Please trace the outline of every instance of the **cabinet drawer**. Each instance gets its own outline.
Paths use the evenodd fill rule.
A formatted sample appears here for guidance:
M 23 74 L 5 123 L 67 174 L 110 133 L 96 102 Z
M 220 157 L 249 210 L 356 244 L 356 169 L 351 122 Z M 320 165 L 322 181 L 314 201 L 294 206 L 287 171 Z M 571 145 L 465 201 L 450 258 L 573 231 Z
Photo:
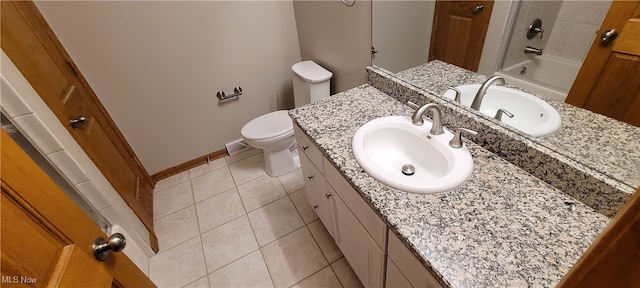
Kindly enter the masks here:
M 303 179 L 305 184 L 305 188 L 310 192 L 312 191 L 318 195 L 324 195 L 325 187 L 325 179 L 320 171 L 312 162 L 307 155 L 301 152 L 300 157 L 301 168 L 303 175 Z
M 319 149 L 315 145 L 306 135 L 298 125 L 294 125 L 294 132 L 296 140 L 298 147 L 298 151 L 306 154 L 309 158 L 320 171 L 320 172 L 324 173 L 323 162 L 323 155 Z
M 388 254 L 399 270 L 410 283 L 414 287 L 440 288 L 442 287 L 431 274 L 416 257 L 409 250 L 394 233 L 389 233 L 389 239 Z
M 326 159 L 326 158 L 322 158 L 327 162 L 324 164 L 325 170 L 325 175 L 328 182 L 342 199 L 354 215 L 375 241 L 380 248 L 384 248 L 385 244 L 387 228 L 384 222 L 380 218 L 365 201 L 354 189 L 333 165 Z

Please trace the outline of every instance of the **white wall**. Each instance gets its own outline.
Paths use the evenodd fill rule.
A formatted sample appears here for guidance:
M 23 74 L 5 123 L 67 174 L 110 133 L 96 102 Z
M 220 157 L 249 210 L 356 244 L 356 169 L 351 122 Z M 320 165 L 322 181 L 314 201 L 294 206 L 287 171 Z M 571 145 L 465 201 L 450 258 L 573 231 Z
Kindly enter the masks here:
M 372 44 L 379 53 L 372 56 L 372 64 L 395 73 L 427 62 L 435 7 L 435 1 L 401 1 L 373 0 L 372 5 L 372 27 L 373 31 Z
M 301 54 L 303 60 L 312 60 L 320 65 L 333 72 L 334 76 L 331 81 L 331 89 L 332 93 L 344 91 L 362 84 L 366 83 L 366 67 L 371 65 L 371 0 L 357 0 L 353 7 L 347 7 L 339 0 L 328 1 L 294 1 L 294 7 Z M 351 0 L 346 1 L 351 4 Z
M 240 1 L 172 2 L 119 1 L 109 2 L 55 2 L 43 1 L 36 4 L 107 110 L 149 173 L 155 173 L 217 150 L 224 149 L 224 144 L 241 137 L 240 130 L 244 124 L 257 116 L 271 111 L 293 107 L 291 65 L 301 60 L 292 1 L 272 1 L 244 2 Z M 219 105 L 215 92 L 222 90 L 230 94 L 235 86 L 242 86 L 244 93 L 238 100 Z

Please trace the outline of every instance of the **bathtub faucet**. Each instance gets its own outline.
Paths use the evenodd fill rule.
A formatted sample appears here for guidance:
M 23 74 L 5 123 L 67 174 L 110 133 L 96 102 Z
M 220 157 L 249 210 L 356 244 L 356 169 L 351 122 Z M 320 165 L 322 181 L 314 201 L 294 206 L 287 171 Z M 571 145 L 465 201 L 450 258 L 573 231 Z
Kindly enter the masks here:
M 539 56 L 542 55 L 543 52 L 541 51 L 544 49 L 540 48 L 540 49 L 529 46 L 527 46 L 524 51 L 525 54 L 534 54 Z
M 505 81 L 503 77 L 498 75 L 494 75 L 485 81 L 480 87 L 474 98 L 472 103 L 470 107 L 475 110 L 479 110 L 481 104 L 484 96 L 490 85 L 494 83 L 495 81 L 496 85 L 505 85 Z

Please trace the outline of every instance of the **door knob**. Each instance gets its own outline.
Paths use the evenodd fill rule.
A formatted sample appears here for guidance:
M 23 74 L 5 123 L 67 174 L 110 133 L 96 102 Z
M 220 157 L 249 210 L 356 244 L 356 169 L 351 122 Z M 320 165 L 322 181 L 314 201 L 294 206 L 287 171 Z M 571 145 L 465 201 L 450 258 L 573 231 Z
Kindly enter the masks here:
M 109 254 L 109 251 L 118 252 L 122 251 L 126 245 L 126 240 L 123 234 L 119 233 L 114 233 L 108 238 L 110 239 L 105 239 L 101 237 L 96 238 L 92 246 L 92 251 L 95 258 L 100 261 L 105 261 Z
M 70 119 L 69 125 L 75 130 L 88 123 L 88 118 L 87 118 L 84 116 L 78 116 L 80 117 Z
M 480 13 L 484 8 L 484 6 L 485 5 L 481 4 L 476 6 L 473 8 L 473 13 L 476 14 Z
M 605 44 L 607 44 L 611 42 L 618 37 L 618 32 L 614 29 L 610 29 L 606 31 L 600 36 L 600 41 Z

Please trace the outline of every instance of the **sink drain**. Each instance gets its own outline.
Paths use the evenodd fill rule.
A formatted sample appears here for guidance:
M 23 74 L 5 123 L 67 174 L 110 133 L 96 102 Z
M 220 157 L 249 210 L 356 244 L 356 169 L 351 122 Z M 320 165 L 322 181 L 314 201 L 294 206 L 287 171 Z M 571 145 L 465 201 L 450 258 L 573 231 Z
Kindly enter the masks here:
M 404 164 L 406 165 L 403 165 L 401 170 L 403 174 L 409 176 L 414 175 L 415 171 L 415 167 L 413 165 L 409 164 Z

